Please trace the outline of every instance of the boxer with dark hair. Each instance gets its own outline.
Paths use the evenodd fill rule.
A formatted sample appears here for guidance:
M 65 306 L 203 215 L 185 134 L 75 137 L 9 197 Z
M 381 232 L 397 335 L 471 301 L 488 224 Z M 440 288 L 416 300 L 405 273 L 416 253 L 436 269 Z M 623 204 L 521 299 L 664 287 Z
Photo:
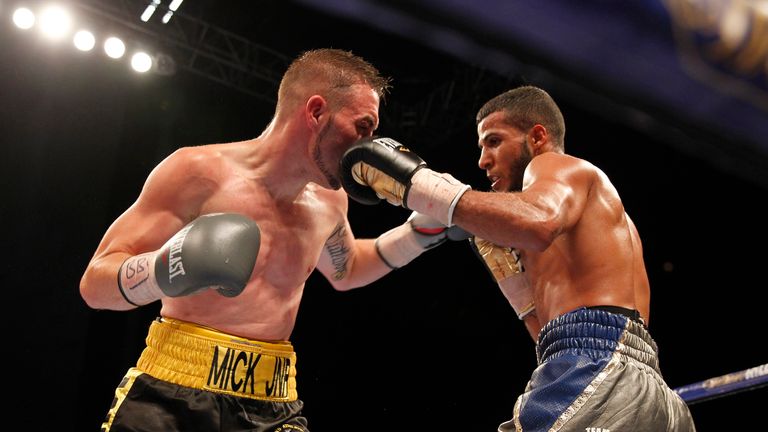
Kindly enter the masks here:
M 493 97 L 479 111 L 476 118 L 480 156 L 478 164 L 491 183 L 492 192 L 474 191 L 450 175 L 433 171 L 418 156 L 390 138 L 365 138 L 342 157 L 343 187 L 360 202 L 374 203 L 381 199 L 433 217 L 449 227 L 455 223 L 475 235 L 470 242 L 534 340 L 539 363 L 522 395 L 517 399 L 511 420 L 500 425 L 498 431 L 695 431 L 695 427 L 687 406 L 665 382 L 659 369 L 657 347 L 646 328 L 649 316 L 650 290 L 639 234 L 609 178 L 596 165 L 564 153 L 565 126 L 563 116 L 552 98 L 544 90 L 526 85 Z
M 320 49 L 303 53 L 288 68 L 280 84 L 275 116 L 260 136 L 247 141 L 180 148 L 165 159 L 150 173 L 137 200 L 109 227 L 81 279 L 80 292 L 87 304 L 94 309 L 127 310 L 161 300 L 160 318 L 150 324 L 147 345 L 134 368 L 129 370 L 119 387 L 101 431 L 153 430 L 160 431 L 308 431 L 296 385 L 296 355 L 289 341 L 307 277 L 317 268 L 337 290 L 347 290 L 368 284 L 448 239 L 448 230 L 428 216 L 414 213 L 406 222 L 375 239 L 355 239 L 347 218 L 348 196 L 340 190 L 339 163 L 341 155 L 359 139 L 371 136 L 379 122 L 379 104 L 390 84 L 370 63 L 344 50 Z

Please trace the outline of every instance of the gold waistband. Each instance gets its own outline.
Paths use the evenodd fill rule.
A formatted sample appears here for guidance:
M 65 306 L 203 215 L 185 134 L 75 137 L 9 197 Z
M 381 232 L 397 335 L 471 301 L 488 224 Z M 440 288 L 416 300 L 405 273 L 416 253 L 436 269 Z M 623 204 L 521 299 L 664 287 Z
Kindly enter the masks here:
M 152 322 L 146 339 L 147 345 L 139 359 L 137 366 L 142 372 L 161 380 L 188 387 L 255 399 L 274 401 L 297 401 L 296 379 L 296 355 L 291 344 L 287 342 L 270 343 L 238 337 L 190 323 L 166 318 Z

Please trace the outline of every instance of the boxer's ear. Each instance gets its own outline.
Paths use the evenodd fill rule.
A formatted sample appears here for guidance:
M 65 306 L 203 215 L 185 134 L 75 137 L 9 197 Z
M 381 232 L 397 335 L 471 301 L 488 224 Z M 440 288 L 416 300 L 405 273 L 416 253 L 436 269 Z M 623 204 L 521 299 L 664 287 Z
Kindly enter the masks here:
M 305 105 L 305 118 L 309 127 L 314 130 L 318 129 L 322 122 L 322 118 L 329 108 L 327 102 L 321 95 L 312 95 L 307 101 Z

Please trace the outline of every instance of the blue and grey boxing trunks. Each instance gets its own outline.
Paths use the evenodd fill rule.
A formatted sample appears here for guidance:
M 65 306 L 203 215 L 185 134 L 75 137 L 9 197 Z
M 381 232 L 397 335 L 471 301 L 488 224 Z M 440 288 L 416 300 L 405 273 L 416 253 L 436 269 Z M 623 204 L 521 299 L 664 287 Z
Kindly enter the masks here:
M 114 400 L 101 429 L 102 432 L 148 430 L 169 432 L 208 431 L 297 432 L 308 432 L 307 421 L 301 414 L 303 403 L 297 396 L 295 376 L 296 355 L 289 342 L 264 342 L 242 338 L 197 325 L 176 320 L 162 318 L 152 322 L 147 339 L 147 344 L 135 368 L 130 369 L 116 390 Z
M 499 426 L 498 431 L 588 431 L 681 432 L 696 431 L 688 406 L 665 382 L 659 369 L 657 346 L 641 322 L 635 311 L 612 307 L 580 308 L 560 316 L 547 323 L 539 334 L 537 346 L 538 366 L 533 373 L 524 392 L 516 401 L 513 418 Z

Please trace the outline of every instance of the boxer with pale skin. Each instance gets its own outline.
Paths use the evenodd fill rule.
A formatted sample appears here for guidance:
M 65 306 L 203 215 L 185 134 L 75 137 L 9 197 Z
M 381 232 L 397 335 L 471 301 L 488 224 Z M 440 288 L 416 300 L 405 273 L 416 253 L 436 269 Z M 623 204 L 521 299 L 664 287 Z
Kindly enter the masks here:
M 110 225 L 82 277 L 80 288 L 83 299 L 94 309 L 128 310 L 161 300 L 160 317 L 150 325 L 147 345 L 135 367 L 130 369 L 118 387 L 102 431 L 141 430 L 185 431 L 194 430 L 309 430 L 296 387 L 296 354 L 289 342 L 307 278 L 316 268 L 335 289 L 343 291 L 367 285 L 447 239 L 448 230 L 431 218 L 415 213 L 404 223 L 374 239 L 355 239 L 347 217 L 348 197 L 340 188 L 339 159 L 359 139 L 371 136 L 379 123 L 379 104 L 390 84 L 371 64 L 349 52 L 330 48 L 305 52 L 290 65 L 281 82 L 274 117 L 259 137 L 247 141 L 180 148 L 160 163 L 148 177 L 136 201 Z

